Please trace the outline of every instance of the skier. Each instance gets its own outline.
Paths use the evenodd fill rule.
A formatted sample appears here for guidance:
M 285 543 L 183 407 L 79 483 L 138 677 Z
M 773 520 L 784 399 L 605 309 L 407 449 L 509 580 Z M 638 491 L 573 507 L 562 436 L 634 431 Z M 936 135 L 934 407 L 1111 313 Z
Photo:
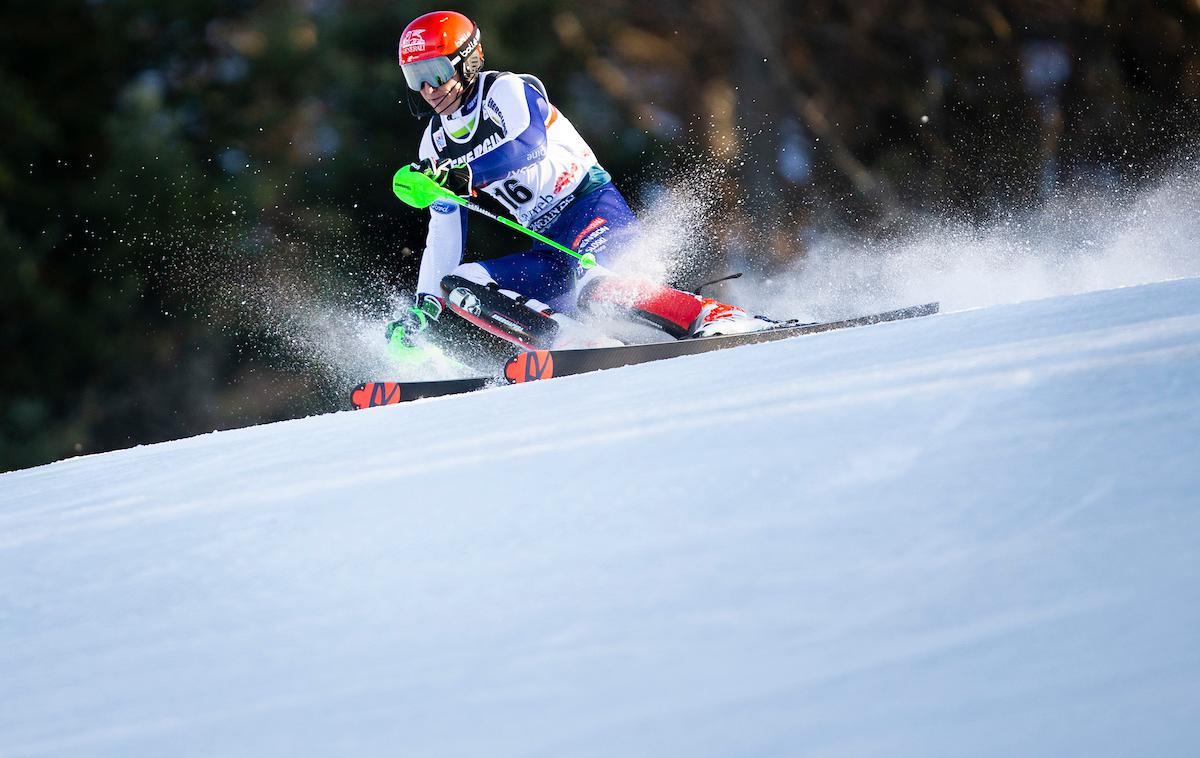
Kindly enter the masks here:
M 482 205 L 494 201 L 522 225 L 580 253 L 592 255 L 599 264 L 586 269 L 577 261 L 541 243 L 525 251 L 477 263 L 462 263 L 468 210 L 444 199 L 430 206 L 430 222 L 413 306 L 387 328 L 394 354 L 418 356 L 421 342 L 449 320 L 442 316 L 447 308 L 486 331 L 528 348 L 589 347 L 621 343 L 595 334 L 574 317 L 584 313 L 622 314 L 649 321 L 677 339 L 771 329 L 777 322 L 750 315 L 739 307 L 614 273 L 616 258 L 637 240 L 636 220 L 627 203 L 569 120 L 548 99 L 545 87 L 534 75 L 482 70 L 484 57 L 479 28 L 465 16 L 451 10 L 422 14 L 405 28 L 399 46 L 399 61 L 409 90 L 410 107 L 416 117 L 430 117 L 419 150 L 419 161 L 411 165 L 456 194 Z

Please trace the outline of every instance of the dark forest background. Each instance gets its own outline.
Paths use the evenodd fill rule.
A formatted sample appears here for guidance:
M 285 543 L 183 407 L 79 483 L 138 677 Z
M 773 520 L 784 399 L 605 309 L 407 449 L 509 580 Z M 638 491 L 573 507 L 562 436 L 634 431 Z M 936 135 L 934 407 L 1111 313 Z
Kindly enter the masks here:
M 393 0 L 172 0 L 6 0 L 0 11 L 0 351 L 0 471 L 67 457 L 333 409 L 338 402 L 289 347 L 286 320 L 249 318 L 237 309 L 237 290 L 265 280 L 300 304 L 307 297 L 349 299 L 368 313 L 387 309 L 386 293 L 412 287 L 425 216 L 400 206 L 389 190 L 391 172 L 414 157 L 421 126 L 408 113 L 395 47 L 407 21 L 437 6 Z M 594 0 L 585 4 L 514 0 L 459 3 L 482 27 L 488 67 L 537 73 L 635 205 L 664 186 L 684 187 L 695 166 L 723 166 L 703 180 L 717 183 L 716 238 L 703 266 L 719 273 L 733 254 L 766 270 L 804 256 L 805 230 L 821 228 L 885 237 L 916 213 L 976 222 L 1040 202 L 1067 186 L 1136 184 L 1154 176 L 1200 135 L 1200 3 L 1098 0 L 958 3 L 929 1 Z M 474 224 L 473 252 L 482 257 L 511 251 L 522 243 Z

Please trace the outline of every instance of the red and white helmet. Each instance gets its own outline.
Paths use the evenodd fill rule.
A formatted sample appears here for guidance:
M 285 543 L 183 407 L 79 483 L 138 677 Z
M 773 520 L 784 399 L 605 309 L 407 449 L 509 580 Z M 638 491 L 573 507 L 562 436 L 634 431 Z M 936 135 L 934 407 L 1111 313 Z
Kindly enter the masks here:
M 436 88 L 459 73 L 464 87 L 469 88 L 483 65 L 483 54 L 478 27 L 463 14 L 452 11 L 435 11 L 421 16 L 409 23 L 403 33 L 399 46 L 399 61 L 409 89 L 419 92 L 425 82 Z

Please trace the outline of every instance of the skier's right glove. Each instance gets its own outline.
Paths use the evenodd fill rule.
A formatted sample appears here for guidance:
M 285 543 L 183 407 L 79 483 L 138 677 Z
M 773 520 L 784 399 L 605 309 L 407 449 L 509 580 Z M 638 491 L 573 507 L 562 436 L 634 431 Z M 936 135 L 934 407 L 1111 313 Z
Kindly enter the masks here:
M 452 167 L 450 159 L 438 162 L 430 158 L 410 164 L 411 168 L 424 174 L 441 186 L 449 190 L 458 196 L 468 198 L 472 196 L 472 171 L 468 163 Z
M 417 337 L 435 326 L 444 308 L 444 301 L 439 297 L 428 294 L 420 294 L 413 305 L 398 318 L 387 325 L 386 334 L 392 356 L 401 360 L 420 360 L 423 356 L 423 349 L 417 342 Z

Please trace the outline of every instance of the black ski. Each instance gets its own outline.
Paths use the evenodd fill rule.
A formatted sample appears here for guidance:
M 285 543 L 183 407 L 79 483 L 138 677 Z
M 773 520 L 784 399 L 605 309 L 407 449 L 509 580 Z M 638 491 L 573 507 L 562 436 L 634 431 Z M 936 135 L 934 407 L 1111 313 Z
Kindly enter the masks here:
M 568 350 L 540 350 L 523 352 L 509 359 L 504 367 L 504 378 L 485 377 L 445 380 L 401 382 L 370 382 L 358 385 L 352 393 L 350 402 L 358 409 L 394 404 L 418 399 L 465 393 L 508 382 L 512 384 L 577 374 L 729 348 L 741 345 L 780 340 L 803 335 L 925 316 L 938 313 L 939 303 L 926 304 L 833 322 L 785 326 L 749 334 L 720 336 L 641 345 Z
M 496 378 L 466 378 L 461 379 L 402 382 L 369 382 L 358 385 L 351 393 L 351 404 L 357 409 L 394 404 L 425 398 L 429 398 L 474 391 L 498 382 Z
M 925 316 L 937 313 L 940 305 L 935 302 L 834 322 L 785 326 L 747 334 L 718 336 L 642 345 L 570 350 L 540 350 L 524 352 L 510 359 L 505 366 L 505 378 L 511 383 L 521 383 L 618 367 L 719 350 L 742 345 L 780 340 L 803 335 Z

